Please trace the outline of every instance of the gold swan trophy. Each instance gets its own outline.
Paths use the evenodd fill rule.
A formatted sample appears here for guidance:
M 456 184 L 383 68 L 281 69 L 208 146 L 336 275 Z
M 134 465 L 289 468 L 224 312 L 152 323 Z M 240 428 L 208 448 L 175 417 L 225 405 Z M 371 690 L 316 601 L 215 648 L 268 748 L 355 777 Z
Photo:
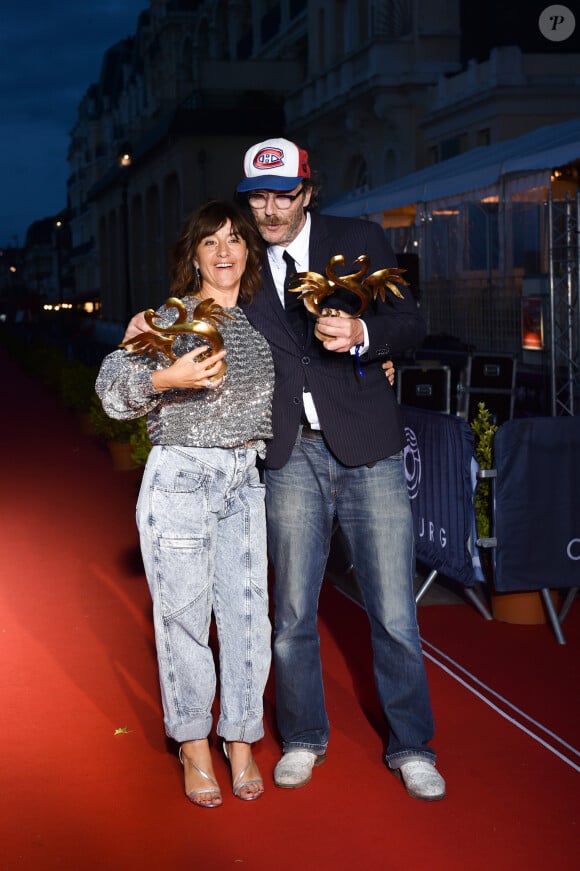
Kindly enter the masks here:
M 345 255 L 337 254 L 330 258 L 325 269 L 326 276 L 316 272 L 308 271 L 294 274 L 290 279 L 288 287 L 290 291 L 298 293 L 308 311 L 317 316 L 329 316 L 336 317 L 345 316 L 345 312 L 335 308 L 321 307 L 324 299 L 332 294 L 338 289 L 348 290 L 359 298 L 359 307 L 352 317 L 359 317 L 366 309 L 372 299 L 379 298 L 385 302 L 387 288 L 398 298 L 404 298 L 396 284 L 406 285 L 410 284 L 401 276 L 406 270 L 394 267 L 382 269 L 366 275 L 370 266 L 370 258 L 363 254 L 354 260 L 354 265 L 359 267 L 357 271 L 340 277 L 335 271 L 335 266 L 345 264 Z M 320 341 L 329 338 L 319 333 L 316 326 L 313 333 Z
M 200 361 L 223 348 L 223 338 L 216 324 L 223 325 L 223 318 L 235 320 L 234 316 L 228 313 L 211 298 L 205 299 L 196 306 L 193 320 L 187 321 L 187 309 L 181 298 L 169 297 L 164 306 L 176 308 L 178 312 L 177 320 L 171 326 L 161 327 L 155 323 L 155 318 L 159 317 L 153 309 L 149 309 L 144 312 L 144 318 L 151 329 L 121 343 L 120 347 L 125 348 L 130 352 L 151 354 L 160 351 L 171 360 L 177 359 L 173 346 L 176 339 L 185 334 L 198 336 L 210 347 L 196 358 Z M 227 366 L 224 359 L 218 376 L 224 376 Z

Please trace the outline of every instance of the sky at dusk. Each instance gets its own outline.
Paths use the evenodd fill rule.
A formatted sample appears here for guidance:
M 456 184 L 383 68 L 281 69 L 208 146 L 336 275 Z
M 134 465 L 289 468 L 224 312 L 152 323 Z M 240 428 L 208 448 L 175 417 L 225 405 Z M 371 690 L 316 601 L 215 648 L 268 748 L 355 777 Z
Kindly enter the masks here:
M 34 0 L 17 0 L 4 4 L 0 21 L 0 185 L 0 247 L 24 243 L 27 229 L 32 222 L 53 215 L 66 207 L 66 182 L 69 172 L 66 160 L 70 134 L 75 122 L 79 103 L 90 85 L 99 79 L 104 52 L 117 42 L 136 32 L 139 13 L 150 6 L 146 0 Z

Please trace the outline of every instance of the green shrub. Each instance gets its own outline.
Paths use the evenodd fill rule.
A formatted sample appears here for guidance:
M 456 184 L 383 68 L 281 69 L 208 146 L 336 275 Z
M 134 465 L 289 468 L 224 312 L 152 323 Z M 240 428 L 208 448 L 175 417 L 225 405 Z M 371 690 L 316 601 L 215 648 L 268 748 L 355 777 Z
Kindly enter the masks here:
M 133 434 L 137 432 L 139 424 L 139 419 L 120 420 L 109 417 L 105 412 L 98 396 L 93 392 L 89 411 L 91 423 L 96 436 L 107 442 L 115 441 L 129 443 Z
M 482 401 L 478 406 L 478 413 L 470 425 L 475 435 L 475 456 L 482 470 L 493 468 L 493 442 L 498 426 L 491 423 L 491 414 Z M 488 538 L 491 533 L 491 517 L 492 507 L 491 503 L 492 483 L 490 479 L 480 479 L 477 484 L 474 499 L 474 505 L 478 538 Z
M 64 365 L 61 371 L 60 386 L 62 400 L 64 405 L 71 410 L 81 413 L 89 412 L 94 395 L 95 383 L 99 367 L 86 365 L 77 360 L 68 360 Z
M 146 417 L 142 417 L 136 420 L 137 425 L 134 432 L 130 435 L 130 442 L 132 447 L 132 451 L 131 455 L 133 460 L 137 466 L 144 466 L 147 460 L 152 445 L 148 435 L 146 421 Z
M 66 356 L 60 348 L 47 343 L 27 345 L 26 351 L 20 358 L 21 365 L 26 372 L 33 377 L 38 378 L 50 388 L 60 391 L 61 375 L 62 371 L 66 364 Z

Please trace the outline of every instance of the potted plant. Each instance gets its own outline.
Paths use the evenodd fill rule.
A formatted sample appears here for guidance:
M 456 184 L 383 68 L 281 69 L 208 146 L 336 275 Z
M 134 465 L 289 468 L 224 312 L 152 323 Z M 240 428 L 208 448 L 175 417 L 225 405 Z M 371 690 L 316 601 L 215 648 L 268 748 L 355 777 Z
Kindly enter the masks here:
M 96 436 L 104 441 L 113 460 L 115 470 L 124 470 L 133 469 L 137 467 L 132 455 L 131 436 L 137 432 L 140 425 L 139 419 L 121 420 L 109 417 L 105 412 L 97 395 L 93 394 L 90 406 L 90 417 L 93 430 Z
M 491 422 L 491 415 L 484 403 L 480 402 L 478 406 L 478 414 L 470 424 L 475 436 L 475 457 L 481 469 L 493 469 L 493 442 L 498 426 Z M 477 484 L 474 499 L 474 506 L 478 538 L 489 538 L 491 533 L 492 501 L 492 485 L 490 479 L 480 479 Z M 489 563 L 489 551 L 484 551 L 487 563 Z

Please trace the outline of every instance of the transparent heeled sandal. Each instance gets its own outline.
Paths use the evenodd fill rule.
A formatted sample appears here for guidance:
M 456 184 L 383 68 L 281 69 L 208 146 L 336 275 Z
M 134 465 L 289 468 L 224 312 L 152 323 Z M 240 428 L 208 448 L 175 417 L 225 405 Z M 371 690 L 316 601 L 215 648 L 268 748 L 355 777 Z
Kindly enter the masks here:
M 256 800 L 262 796 L 264 792 L 264 787 L 263 780 L 261 776 L 244 780 L 249 768 L 255 763 L 252 755 L 250 755 L 249 762 L 234 779 L 232 784 L 232 788 L 234 796 L 245 801 L 252 801 Z M 229 756 L 227 743 L 223 741 L 223 752 L 231 767 L 231 761 Z M 248 789 L 256 785 L 258 788 L 254 790 Z
M 207 808 L 213 808 L 221 806 L 222 802 L 221 792 L 218 784 L 216 780 L 196 765 L 191 759 L 183 756 L 182 748 L 180 745 L 178 754 L 181 763 L 185 769 L 186 764 L 192 767 L 199 776 L 210 784 L 206 787 L 192 790 L 188 792 L 186 787 L 186 796 L 192 803 L 200 807 Z M 207 799 L 213 794 L 213 799 Z

